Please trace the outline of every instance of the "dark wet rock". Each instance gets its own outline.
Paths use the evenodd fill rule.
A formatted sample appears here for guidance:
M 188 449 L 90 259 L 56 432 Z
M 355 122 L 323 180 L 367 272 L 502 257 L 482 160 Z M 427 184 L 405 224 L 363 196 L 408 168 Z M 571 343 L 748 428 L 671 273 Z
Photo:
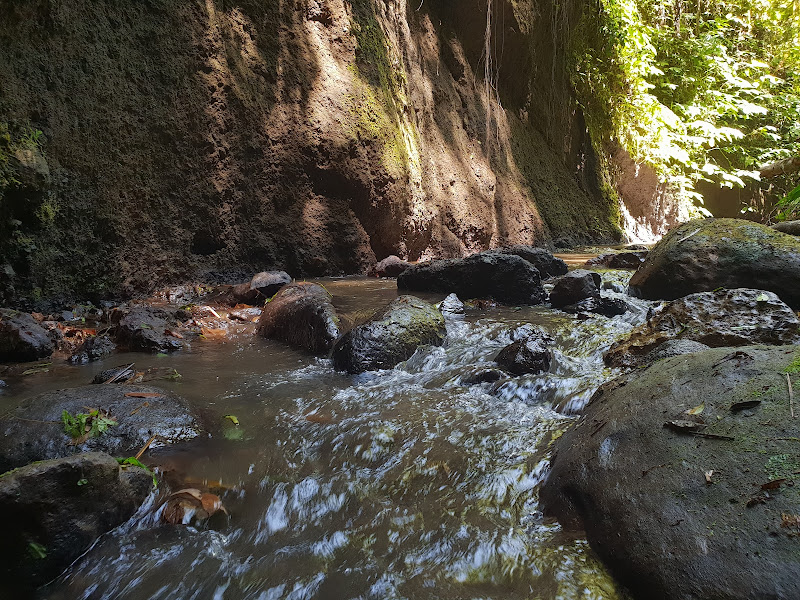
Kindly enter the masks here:
M 130 351 L 137 351 L 155 353 L 165 353 L 183 349 L 183 340 L 165 332 L 170 325 L 170 321 L 174 321 L 174 315 L 165 310 L 146 307 L 133 307 L 135 308 L 116 310 L 112 316 L 112 321 L 115 325 L 115 334 L 117 343 Z
M 465 306 L 460 300 L 456 294 L 449 294 L 439 305 L 440 312 L 447 318 L 464 318 Z
M 560 278 L 555 284 L 550 294 L 550 302 L 553 308 L 559 308 L 573 304 L 586 298 L 600 297 L 601 278 L 599 274 L 591 271 L 579 269 L 571 272 Z
M 585 265 L 588 267 L 603 267 L 611 269 L 637 269 L 644 261 L 648 253 L 645 249 L 640 251 L 633 251 L 604 254 L 588 260 Z
M 602 285 L 602 289 L 606 290 L 610 290 L 619 293 L 626 293 L 626 287 L 620 283 L 615 281 L 603 281 Z
M 800 343 L 800 324 L 794 312 L 773 293 L 759 290 L 745 289 L 735 289 L 693 294 L 669 303 L 653 315 L 642 325 L 633 330 L 628 338 L 616 342 L 603 357 L 608 366 L 636 366 L 642 363 L 642 358 L 664 342 L 671 339 L 693 340 L 712 347 L 749 345 L 762 343 L 779 345 Z
M 608 317 L 618 316 L 624 314 L 630 310 L 630 306 L 625 300 L 618 298 L 602 297 L 591 297 L 561 308 L 565 312 L 573 314 L 582 313 L 590 313 L 599 314 Z
M 339 334 L 339 320 L 333 307 L 331 295 L 321 285 L 305 282 L 300 282 L 285 286 L 265 305 L 258 323 L 258 332 L 265 337 L 282 341 L 292 346 L 312 353 L 325 355 L 330 351 Z
M 81 364 L 98 360 L 112 353 L 116 348 L 116 344 L 107 336 L 104 335 L 100 336 L 92 336 L 88 338 L 77 348 L 72 356 L 70 356 L 69 361 L 74 364 Z
M 513 342 L 501 350 L 495 358 L 495 362 L 506 371 L 514 375 L 535 374 L 548 371 L 550 367 L 550 353 L 544 342 L 544 338 L 534 334 L 528 337 Z
M 442 314 L 432 305 L 416 297 L 407 295 L 398 297 L 385 309 L 367 322 L 352 329 L 338 340 L 333 351 L 333 360 L 335 369 L 355 373 L 380 369 L 389 369 L 412 356 L 418 347 L 425 345 L 441 346 L 446 335 L 445 322 Z
M 291 283 L 292 279 L 285 271 L 269 271 L 258 273 L 252 277 L 251 281 L 234 286 L 232 292 L 235 302 L 245 304 L 262 304 L 268 299 L 272 297 L 283 287 Z
M 31 462 L 67 456 L 83 451 L 101 451 L 120 456 L 133 456 L 153 435 L 157 436 L 151 448 L 193 439 L 202 433 L 202 426 L 184 399 L 172 393 L 156 387 L 144 385 L 89 385 L 81 387 L 52 391 L 34 397 L 0 418 L 0 471 L 21 466 Z M 91 409 L 102 409 L 118 422 L 98 436 L 87 439 L 84 443 L 75 445 L 64 429 L 61 413 L 65 410 L 71 414 L 89 413 Z
M 544 301 L 545 295 L 538 270 L 529 262 L 515 255 L 492 252 L 486 252 L 459 259 L 436 260 L 412 266 L 400 275 L 397 281 L 398 289 L 403 290 L 454 293 L 461 298 L 489 298 L 509 304 L 538 304 Z
M 47 331 L 36 322 L 29 314 L 7 309 L 0 309 L 0 361 L 27 362 L 33 361 L 48 357 L 52 354 L 54 347 Z
M 672 357 L 701 351 L 709 349 L 707 345 L 699 342 L 687 339 L 672 339 L 664 342 L 646 355 L 641 363 L 646 364 L 650 364 L 659 360 Z
M 626 245 L 625 250 L 630 251 L 647 251 L 649 250 L 648 246 L 647 246 L 643 244 L 631 244 L 627 246 Z
M 152 475 L 143 469 L 132 467 L 121 470 L 116 460 L 107 454 L 91 452 L 29 465 L 0 476 L 0 514 L 3 520 L 3 542 L 0 546 L 0 596 L 8 599 L 28 597 L 34 588 L 50 581 L 79 556 L 101 535 L 126 521 L 144 501 L 152 487 Z
M 461 376 L 460 380 L 463 385 L 476 385 L 484 383 L 493 383 L 505 378 L 507 376 L 505 372 L 497 368 L 487 367 L 479 367 Z
M 122 384 L 127 382 L 135 376 L 136 372 L 134 363 L 129 364 L 123 365 L 103 370 L 95 375 L 91 383 L 95 384 L 118 383 Z
M 228 317 L 233 320 L 244 322 L 254 322 L 260 317 L 262 310 L 256 306 L 251 308 L 238 309 L 230 311 Z
M 722 288 L 748 288 L 769 290 L 775 293 L 787 304 L 796 310 L 800 307 L 800 239 L 750 221 L 734 219 L 707 219 L 686 223 L 670 231 L 650 252 L 647 258 L 630 280 L 629 289 L 631 294 L 642 298 L 671 300 L 689 294 Z
M 661 600 L 718 599 L 743 600 L 800 598 L 800 556 L 798 552 L 800 489 L 797 479 L 800 466 L 796 441 L 800 435 L 800 419 L 790 419 L 785 371 L 789 371 L 798 387 L 799 347 L 750 346 L 739 348 L 720 348 L 667 359 L 603 386 L 594 396 L 577 425 L 557 440 L 550 474 L 540 494 L 546 514 L 554 516 L 566 527 L 584 529 L 591 545 L 618 578 L 632 590 L 634 597 Z M 694 423 L 698 436 L 676 426 L 682 422 Z M 745 402 L 751 409 L 740 411 L 731 408 Z M 688 416 L 688 409 L 703 412 Z
M 774 224 L 771 227 L 777 231 L 791 235 L 796 236 L 800 236 L 800 220 L 795 220 L 793 221 L 787 221 Z
M 506 248 L 498 249 L 498 252 L 519 256 L 533 265 L 539 271 L 541 278 L 548 278 L 563 275 L 568 272 L 568 268 L 565 262 L 561 259 L 556 257 L 546 249 L 532 246 L 522 245 L 516 245 Z
M 390 255 L 379 262 L 370 269 L 369 274 L 376 277 L 397 277 L 403 272 L 413 265 L 394 255 Z

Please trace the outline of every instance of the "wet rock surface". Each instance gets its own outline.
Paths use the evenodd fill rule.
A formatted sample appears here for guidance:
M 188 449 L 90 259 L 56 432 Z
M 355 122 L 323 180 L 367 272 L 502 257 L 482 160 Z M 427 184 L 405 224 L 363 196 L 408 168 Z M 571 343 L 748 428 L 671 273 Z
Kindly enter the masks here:
M 397 282 L 399 290 L 440 292 L 457 294 L 461 299 L 478 298 L 490 298 L 500 302 L 511 304 L 538 304 L 544 301 L 545 295 L 539 272 L 531 263 L 515 255 L 486 252 L 459 259 L 436 260 L 416 265 L 408 269 L 399 276 Z
M 603 267 L 611 269 L 637 269 L 644 261 L 648 253 L 647 249 L 637 251 L 628 251 L 616 253 L 609 253 L 601 255 L 591 259 L 586 262 L 586 267 Z
M 92 336 L 86 339 L 75 351 L 69 358 L 69 362 L 76 364 L 81 364 L 98 360 L 114 352 L 116 345 L 107 335 L 100 336 Z
M 440 312 L 447 318 L 460 319 L 464 317 L 465 313 L 465 305 L 461 301 L 456 294 L 449 294 L 439 305 Z
M 382 369 L 389 369 L 412 356 L 419 346 L 426 345 L 441 345 L 446 335 L 444 316 L 432 305 L 416 297 L 405 295 L 396 299 L 384 310 L 365 323 L 354 328 L 345 334 L 336 344 L 333 351 L 333 360 L 335 369 L 354 373 Z
M 591 544 L 615 575 L 633 591 L 635 597 L 659 600 L 715 598 L 730 600 L 782 599 L 800 597 L 800 560 L 797 549 L 800 532 L 800 486 L 794 484 L 800 467 L 796 440 L 800 434 L 800 420 L 791 419 L 786 377 L 788 372 L 796 389 L 800 382 L 800 349 L 796 347 L 719 348 L 660 361 L 641 373 L 634 373 L 606 384 L 596 393 L 576 427 L 564 434 L 556 443 L 551 472 L 540 494 L 547 515 L 556 516 L 564 526 L 584 528 Z
M 549 299 L 553 308 L 560 308 L 565 306 L 574 304 L 586 298 L 599 298 L 601 285 L 601 276 L 597 273 L 590 271 L 580 269 L 571 272 L 560 278 L 555 284 L 550 294 Z
M 567 264 L 561 259 L 555 256 L 546 249 L 527 245 L 517 245 L 499 249 L 499 253 L 515 255 L 520 257 L 532 264 L 539 271 L 542 278 L 547 278 L 565 275 L 568 271 Z
M 287 273 L 283 271 L 270 271 L 258 273 L 252 277 L 251 281 L 237 285 L 232 288 L 232 293 L 235 303 L 251 304 L 252 305 L 256 304 L 260 305 L 273 296 L 284 286 L 290 284 L 292 280 L 291 276 Z
M 550 367 L 550 354 L 542 337 L 534 335 L 527 338 L 513 342 L 501 350 L 495 358 L 495 362 L 506 371 L 514 375 L 536 374 L 548 371 Z
M 608 317 L 618 316 L 624 314 L 630 310 L 629 304 L 623 299 L 600 296 L 587 298 L 576 303 L 565 306 L 560 309 L 566 312 L 573 314 L 582 313 L 593 313 Z
M 629 290 L 631 294 L 647 299 L 661 299 L 670 300 L 693 293 L 713 290 L 721 287 L 762 289 L 774 292 L 787 304 L 796 310 L 800 307 L 800 241 L 795 237 L 753 222 L 735 219 L 706 219 L 686 223 L 670 231 L 650 252 L 645 261 L 630 280 Z
M 165 353 L 179 350 L 183 348 L 184 344 L 183 340 L 171 334 L 170 326 L 175 327 L 174 314 L 166 310 L 148 307 L 135 307 L 115 311 L 112 315 L 112 322 L 115 326 L 115 334 L 117 343 L 122 347 L 132 351 L 156 353 Z
M 397 277 L 403 272 L 413 265 L 394 255 L 390 255 L 379 262 L 370 269 L 369 274 L 376 277 Z
M 25 402 L 2 417 L 0 423 L 0 471 L 18 467 L 34 461 L 63 457 L 86 451 L 101 451 L 120 456 L 132 456 L 153 436 L 157 436 L 151 448 L 193 439 L 202 433 L 203 429 L 199 419 L 191 410 L 185 400 L 170 392 L 149 385 L 88 385 L 81 387 L 46 392 Z M 117 422 L 98 436 L 89 438 L 78 444 L 66 433 L 62 418 L 63 410 L 73 415 L 89 413 L 93 409 L 101 409 Z
M 115 459 L 104 453 L 91 452 L 29 465 L 0 476 L 0 513 L 3 517 L 3 543 L 0 548 L 0 596 L 7 598 L 31 597 L 33 588 L 46 583 L 56 576 L 91 545 L 96 538 L 127 520 L 148 495 L 152 487 L 152 474 L 134 466 L 122 470 Z
M 0 309 L 0 361 L 29 362 L 50 356 L 53 351 L 53 344 L 46 330 L 37 323 L 29 314 L 7 309 Z
M 265 337 L 282 341 L 296 348 L 315 354 L 328 354 L 339 335 L 339 321 L 331 301 L 331 295 L 319 284 L 300 282 L 283 287 L 264 308 L 258 322 L 258 332 Z
M 636 366 L 642 363 L 643 357 L 666 341 L 672 339 L 691 340 L 713 347 L 759 344 L 795 344 L 800 342 L 800 323 L 794 312 L 773 293 L 760 290 L 744 289 L 735 289 L 693 294 L 669 303 L 632 332 L 629 337 L 614 343 L 604 357 L 605 363 L 610 366 Z

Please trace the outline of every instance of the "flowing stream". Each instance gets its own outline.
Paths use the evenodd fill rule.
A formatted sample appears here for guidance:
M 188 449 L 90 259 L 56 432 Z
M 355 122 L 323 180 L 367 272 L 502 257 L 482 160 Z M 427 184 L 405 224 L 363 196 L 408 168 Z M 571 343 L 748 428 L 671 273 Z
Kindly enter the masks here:
M 156 449 L 144 458 L 161 465 L 162 479 L 218 493 L 231 516 L 218 515 L 197 526 L 161 525 L 159 508 L 170 489 L 163 483 L 129 522 L 104 536 L 40 595 L 52 599 L 378 599 L 615 599 L 623 596 L 584 540 L 543 519 L 537 500 L 539 485 L 547 473 L 552 442 L 567 428 L 598 386 L 614 375 L 602 364 L 602 351 L 644 319 L 649 304 L 626 297 L 635 309 L 621 317 L 584 319 L 542 307 L 468 308 L 465 318 L 448 318 L 445 346 L 421 350 L 396 369 L 349 376 L 334 372 L 328 360 L 310 357 L 252 334 L 252 326 L 223 340 L 194 340 L 191 350 L 164 357 L 119 354 L 83 367 L 64 365 L 23 381 L 0 397 L 3 406 L 43 390 L 85 384 L 102 369 L 134 360 L 139 368 L 170 365 L 183 374 L 180 382 L 158 382 L 186 398 L 208 418 L 222 424 L 226 415 L 235 415 L 241 424 L 230 436 L 221 435 L 176 450 Z M 544 328 L 555 340 L 550 373 L 469 385 L 463 380 L 476 370 L 492 366 L 492 359 L 520 327 L 530 323 Z M 398 295 L 394 280 L 322 279 L 343 318 L 360 321 Z M 608 270 L 602 276 L 621 290 L 630 273 Z M 421 295 L 432 302 L 444 295 Z

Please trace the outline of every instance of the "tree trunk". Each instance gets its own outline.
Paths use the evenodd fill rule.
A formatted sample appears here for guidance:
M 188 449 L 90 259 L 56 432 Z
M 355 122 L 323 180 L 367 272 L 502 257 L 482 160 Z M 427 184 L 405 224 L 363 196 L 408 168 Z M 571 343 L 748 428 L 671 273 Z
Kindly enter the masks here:
M 800 170 L 800 156 L 795 156 L 763 166 L 759 170 L 761 178 L 769 178 L 788 173 L 792 173 Z

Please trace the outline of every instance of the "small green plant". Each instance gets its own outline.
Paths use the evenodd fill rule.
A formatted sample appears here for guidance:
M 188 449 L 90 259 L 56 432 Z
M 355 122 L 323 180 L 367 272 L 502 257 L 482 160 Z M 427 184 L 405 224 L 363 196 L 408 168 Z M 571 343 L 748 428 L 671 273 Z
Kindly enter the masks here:
M 122 468 L 129 466 L 133 466 L 138 467 L 145 470 L 152 476 L 153 487 L 157 489 L 158 483 L 155 473 L 145 465 L 136 457 L 130 457 L 126 458 L 115 458 Z
M 80 444 L 92 437 L 98 437 L 111 427 L 117 424 L 116 420 L 105 412 L 99 409 L 93 409 L 88 413 L 78 413 L 73 415 L 66 410 L 62 411 L 62 421 L 65 433 L 72 438 L 75 444 Z
M 31 541 L 28 545 L 28 552 L 31 557 L 37 560 L 41 560 L 46 558 L 47 554 L 46 547 L 40 544 Z

